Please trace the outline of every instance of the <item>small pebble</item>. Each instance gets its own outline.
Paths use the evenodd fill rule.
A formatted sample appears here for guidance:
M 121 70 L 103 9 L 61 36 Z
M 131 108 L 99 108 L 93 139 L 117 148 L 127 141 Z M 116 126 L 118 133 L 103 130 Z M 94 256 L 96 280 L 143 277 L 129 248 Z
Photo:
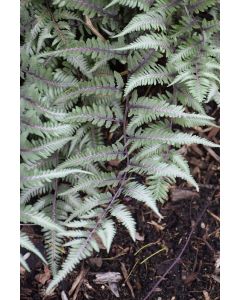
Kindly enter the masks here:
M 206 227 L 205 223 L 201 222 L 201 228 L 203 229 L 207 228 Z

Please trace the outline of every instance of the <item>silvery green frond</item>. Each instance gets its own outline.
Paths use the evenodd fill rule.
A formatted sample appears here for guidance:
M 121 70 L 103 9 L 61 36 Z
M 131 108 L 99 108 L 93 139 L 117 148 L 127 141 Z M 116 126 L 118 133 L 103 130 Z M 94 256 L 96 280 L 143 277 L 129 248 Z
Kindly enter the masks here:
M 132 216 L 132 215 L 126 206 L 122 204 L 118 204 L 114 206 L 114 207 L 111 211 L 111 215 L 113 216 L 121 223 L 126 227 L 129 232 L 130 235 L 135 242 L 136 230 L 136 225 L 135 221 Z
M 22 232 L 21 231 L 20 240 L 20 245 L 21 247 L 26 249 L 32 252 L 36 255 L 46 264 L 48 264 L 47 262 L 39 250 L 37 249 L 29 238 L 26 233 Z M 25 264 L 24 268 L 26 266 Z M 30 271 L 29 268 L 28 271 Z

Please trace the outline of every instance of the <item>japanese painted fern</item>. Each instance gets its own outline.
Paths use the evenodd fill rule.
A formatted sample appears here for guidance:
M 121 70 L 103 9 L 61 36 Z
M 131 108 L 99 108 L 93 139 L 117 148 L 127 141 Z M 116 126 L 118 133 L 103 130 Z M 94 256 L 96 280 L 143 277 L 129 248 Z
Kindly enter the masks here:
M 186 161 L 179 151 L 180 146 L 197 143 L 212 147 L 218 146 L 194 134 L 189 128 L 197 126 L 214 126 L 214 120 L 205 113 L 204 104 L 210 101 L 219 102 L 219 53 L 218 49 L 219 11 L 217 0 L 154 0 L 108 0 L 56 0 L 52 1 L 34 0 L 22 0 L 21 5 L 21 212 L 21 222 L 41 225 L 45 239 L 46 259 L 36 248 L 25 233 L 21 232 L 21 245 L 34 253 L 51 266 L 53 277 L 47 291 L 51 291 L 81 261 L 100 249 L 100 242 L 109 251 L 116 232 L 116 220 L 126 227 L 134 241 L 137 227 L 124 198 L 129 197 L 149 206 L 160 219 L 159 205 L 166 200 L 169 187 L 178 177 L 187 181 L 198 189 L 198 185 L 191 175 Z M 62 248 L 67 249 L 67 257 L 63 263 Z M 22 257 L 23 267 L 29 268 Z

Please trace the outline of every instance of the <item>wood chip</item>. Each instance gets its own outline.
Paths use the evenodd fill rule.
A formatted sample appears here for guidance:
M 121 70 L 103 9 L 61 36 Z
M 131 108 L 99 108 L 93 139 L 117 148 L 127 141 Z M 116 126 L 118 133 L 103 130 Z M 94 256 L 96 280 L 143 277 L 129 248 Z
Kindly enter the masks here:
M 171 199 L 173 202 L 181 200 L 191 200 L 193 198 L 199 197 L 199 193 L 198 193 L 195 191 L 184 189 L 173 189 L 175 190 L 171 190 Z
M 94 282 L 97 284 L 102 284 L 111 282 L 115 282 L 116 283 L 123 279 L 122 278 L 121 274 L 118 272 L 100 272 L 96 274 L 96 279 L 94 279 Z
M 94 282 L 97 284 L 108 284 L 108 286 L 109 288 L 116 297 L 120 297 L 117 284 L 122 278 L 121 274 L 118 272 L 102 272 L 96 274 L 96 279 L 94 279 Z
M 135 299 L 135 295 L 133 289 L 133 288 L 129 280 L 129 276 L 126 268 L 124 263 L 121 263 L 121 268 L 123 275 L 124 278 L 131 293 L 133 299 L 134 297 Z
M 109 288 L 116 297 L 119 298 L 120 296 L 118 289 L 118 287 L 116 283 L 114 282 L 109 282 L 108 284 Z

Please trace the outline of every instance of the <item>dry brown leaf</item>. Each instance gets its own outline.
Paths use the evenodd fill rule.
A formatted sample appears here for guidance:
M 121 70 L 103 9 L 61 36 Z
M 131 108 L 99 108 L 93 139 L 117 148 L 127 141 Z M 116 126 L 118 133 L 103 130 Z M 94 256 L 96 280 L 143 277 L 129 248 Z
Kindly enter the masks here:
M 190 284 L 194 281 L 195 281 L 197 277 L 197 273 L 193 273 L 195 272 L 188 274 L 184 280 L 184 282 L 186 285 Z
M 208 134 L 208 139 L 210 139 L 210 140 L 217 135 L 220 130 L 221 129 L 217 127 L 213 127 L 209 133 Z
M 152 220 L 151 222 L 147 222 L 148 224 L 153 225 L 156 229 L 158 231 L 162 231 L 164 228 L 164 226 L 160 224 L 159 225 L 156 221 Z
M 110 166 L 117 167 L 119 166 L 120 162 L 120 160 L 114 159 L 116 160 L 111 160 L 108 162 Z
M 51 272 L 49 268 L 45 265 L 44 266 L 44 273 L 41 273 L 35 276 L 36 281 L 42 284 L 43 285 L 49 280 L 51 276 Z

